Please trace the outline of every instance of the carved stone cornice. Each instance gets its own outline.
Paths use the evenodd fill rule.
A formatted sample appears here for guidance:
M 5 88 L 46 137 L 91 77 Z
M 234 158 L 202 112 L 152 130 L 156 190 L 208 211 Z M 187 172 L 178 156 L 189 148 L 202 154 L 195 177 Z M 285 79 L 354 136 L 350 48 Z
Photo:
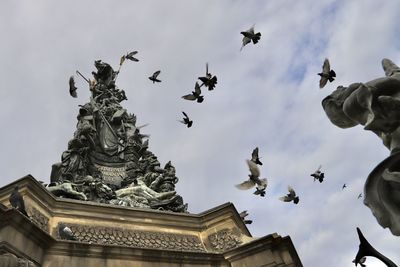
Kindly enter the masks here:
M 0 266 L 15 267 L 38 267 L 38 265 L 27 259 L 18 257 L 14 254 L 7 252 L 3 254 L 0 254 Z
M 240 260 L 265 251 L 284 251 L 287 253 L 287 257 L 291 258 L 290 263 L 285 263 L 285 259 L 284 259 L 279 255 L 271 254 L 271 263 L 264 265 L 267 266 L 280 266 L 284 267 L 286 266 L 301 267 L 303 266 L 298 255 L 294 246 L 289 236 L 282 237 L 276 233 L 274 233 L 263 237 L 255 239 L 247 243 L 243 244 L 238 247 L 228 250 L 223 253 L 224 257 L 231 262 L 240 261 Z
M 35 223 L 31 223 L 32 221 L 24 215 L 18 211 L 14 209 L 8 209 L 8 210 L 0 212 L 0 228 L 8 226 L 12 227 L 16 229 L 22 234 L 31 238 L 29 239 L 39 244 L 46 244 L 45 247 L 49 247 L 54 240 L 48 233 L 44 234 L 44 231 Z

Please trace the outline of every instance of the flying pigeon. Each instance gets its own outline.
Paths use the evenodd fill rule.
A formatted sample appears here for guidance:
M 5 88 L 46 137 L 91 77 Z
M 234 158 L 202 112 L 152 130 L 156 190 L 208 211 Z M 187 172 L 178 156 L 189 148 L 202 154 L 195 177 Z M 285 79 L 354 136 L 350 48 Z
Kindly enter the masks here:
M 264 188 L 264 191 L 267 186 L 267 180 L 266 178 L 262 179 L 259 178 L 260 174 L 260 171 L 257 165 L 257 164 L 250 160 L 246 160 L 247 163 L 250 171 L 249 178 L 249 179 L 245 181 L 240 184 L 236 185 L 237 188 L 242 190 L 246 190 L 252 188 L 257 184 L 260 188 L 259 189 L 262 190 L 261 188 Z
M 288 194 L 285 196 L 279 198 L 279 200 L 286 202 L 290 202 L 292 201 L 295 203 L 293 204 L 298 204 L 299 200 L 299 198 L 300 197 L 296 196 L 296 192 L 294 190 L 291 186 L 288 186 L 288 188 L 289 194 Z
M 217 77 L 214 75 L 213 77 L 212 74 L 208 72 L 208 63 L 206 63 L 206 76 L 197 78 L 204 83 L 201 85 L 205 85 L 208 89 L 210 91 L 214 89 L 216 84 L 217 84 Z
M 74 235 L 72 231 L 69 227 L 62 223 L 60 223 L 58 229 L 59 235 L 61 239 L 70 240 L 77 240 L 77 239 Z
M 259 195 L 262 197 L 265 197 L 266 191 L 265 193 L 265 188 L 267 187 L 261 186 L 262 187 L 257 186 L 256 189 L 256 191 L 252 194 Z
M 119 69 L 115 72 L 112 73 L 113 77 L 113 82 L 114 84 L 116 80 L 118 75 L 120 72 L 122 66 L 126 59 L 137 62 L 140 60 L 134 57 L 134 55 L 135 55 L 139 52 L 137 51 L 133 51 L 128 53 L 127 54 L 122 56 L 120 59 Z M 97 80 L 96 75 L 94 75 L 96 80 Z M 93 75 L 93 72 L 92 73 Z
M 252 40 L 253 44 L 254 44 L 258 43 L 259 39 L 260 41 L 261 33 L 259 32 L 255 34 L 254 31 L 254 24 L 250 29 L 246 31 L 242 31 L 241 34 L 244 36 L 242 42 L 242 46 L 240 50 L 242 50 L 244 46 L 251 42 Z
M 360 267 L 366 267 L 366 265 L 364 264 L 366 260 L 366 257 L 365 256 L 361 258 L 358 263 L 362 266 Z M 357 261 L 355 259 L 351 262 L 355 263 Z
M 199 103 L 203 102 L 204 98 L 205 97 L 201 96 L 201 91 L 200 86 L 196 81 L 195 87 L 195 91 L 192 91 L 192 94 L 190 94 L 182 96 L 182 98 L 188 100 L 192 101 L 197 100 L 198 104 Z
M 360 240 L 359 249 L 356 255 L 355 260 L 355 264 L 357 267 L 357 264 L 361 262 L 362 258 L 368 256 L 374 257 L 380 260 L 384 263 L 389 267 L 397 267 L 397 265 L 395 264 L 389 259 L 376 250 L 366 239 L 363 235 L 360 229 L 357 226 L 357 232 Z
M 257 164 L 260 165 L 262 165 L 262 163 L 259 159 L 258 153 L 259 151 L 258 147 L 257 147 L 253 150 L 252 155 L 251 161 L 252 161 Z
M 314 183 L 315 181 L 315 180 L 319 180 L 320 183 L 322 183 L 324 179 L 324 174 L 325 173 L 321 172 L 321 169 L 322 165 L 320 165 L 316 171 L 312 174 L 309 176 L 312 176 L 314 179 Z
M 361 193 L 359 194 L 357 199 L 358 199 L 362 198 L 362 194 Z
M 161 82 L 161 80 L 157 79 L 157 78 L 161 71 L 159 70 L 155 72 L 154 72 L 152 76 L 148 77 L 152 82 L 153 80 L 153 84 L 156 82 Z
M 347 187 L 347 186 L 348 185 L 344 184 L 343 183 L 342 190 Z
M 125 57 L 127 59 L 128 59 L 132 61 L 138 62 L 140 60 L 134 57 L 134 55 L 135 55 L 139 52 L 137 51 L 133 51 L 128 53 L 127 54 Z
M 183 111 L 182 112 L 184 116 L 183 120 L 179 121 L 182 123 L 186 125 L 187 125 L 188 129 L 189 128 L 192 126 L 193 122 L 193 121 L 189 119 L 188 115 Z
M 246 220 L 245 217 L 247 217 L 249 215 L 247 211 L 247 210 L 243 211 L 239 214 L 239 215 L 245 224 L 251 224 L 252 222 L 252 220 Z
M 73 77 L 72 75 L 69 79 L 69 92 L 72 97 L 77 98 L 77 91 L 76 93 L 77 87 L 75 85 L 74 75 Z
M 336 75 L 335 71 L 330 69 L 330 64 L 328 59 L 326 58 L 324 61 L 322 68 L 322 72 L 317 74 L 322 77 L 321 78 L 319 84 L 320 89 L 322 89 L 327 83 L 329 79 L 330 83 L 334 81 L 334 77 L 336 77 Z
M 13 207 L 22 213 L 26 216 L 29 217 L 25 209 L 25 204 L 22 196 L 19 192 L 19 187 L 20 186 L 16 185 L 9 198 L 9 201 Z

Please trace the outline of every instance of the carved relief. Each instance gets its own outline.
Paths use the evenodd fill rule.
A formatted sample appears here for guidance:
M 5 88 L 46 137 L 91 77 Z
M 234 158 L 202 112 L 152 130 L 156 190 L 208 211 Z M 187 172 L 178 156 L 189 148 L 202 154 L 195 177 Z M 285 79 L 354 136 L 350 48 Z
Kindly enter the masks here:
M 174 234 L 168 233 L 141 231 L 136 231 L 119 228 L 95 226 L 91 226 L 72 224 L 63 223 L 71 229 L 74 235 L 79 241 L 91 243 L 111 245 L 118 245 L 143 248 L 162 249 L 197 252 L 204 252 L 206 251 L 199 237 L 192 235 Z M 57 232 L 57 238 L 60 238 Z
M 30 217 L 33 222 L 37 225 L 44 231 L 49 233 L 49 219 L 36 209 L 33 207 L 31 207 L 30 210 Z
M 208 240 L 209 240 L 211 245 L 215 250 L 220 251 L 225 251 L 239 246 L 242 242 L 239 234 L 230 229 L 224 229 L 208 236 Z

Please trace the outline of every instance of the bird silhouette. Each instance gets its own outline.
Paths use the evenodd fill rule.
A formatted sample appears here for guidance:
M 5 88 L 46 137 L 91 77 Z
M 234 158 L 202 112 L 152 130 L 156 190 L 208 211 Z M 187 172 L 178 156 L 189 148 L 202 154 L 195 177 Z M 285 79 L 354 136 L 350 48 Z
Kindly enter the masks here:
M 343 183 L 342 190 L 345 188 L 347 188 L 347 186 L 348 185 L 344 184 Z
M 249 30 L 240 32 L 244 37 L 243 37 L 242 41 L 242 45 L 240 50 L 242 50 L 244 46 L 251 42 L 252 40 L 253 44 L 259 43 L 257 42 L 260 40 L 261 34 L 260 32 L 256 33 L 254 33 L 254 26 L 256 25 L 253 25 Z
M 324 61 L 322 68 L 322 72 L 317 74 L 320 76 L 321 76 L 319 84 L 320 89 L 322 89 L 327 83 L 329 79 L 329 82 L 333 82 L 336 75 L 335 71 L 330 69 L 330 64 L 328 59 L 326 58 Z
M 259 195 L 262 197 L 265 197 L 266 191 L 265 192 L 265 187 L 263 186 L 259 187 L 258 185 L 256 188 L 256 191 L 252 194 Z
M 137 62 L 140 60 L 136 58 L 133 56 L 135 55 L 139 52 L 137 51 L 133 51 L 128 53 L 127 54 L 125 57 L 126 59 Z
M 293 201 L 295 203 L 293 204 L 298 204 L 299 200 L 299 198 L 300 197 L 296 196 L 296 192 L 294 190 L 291 186 L 288 186 L 288 190 L 289 192 L 288 194 L 284 196 L 279 198 L 279 200 L 283 201 L 284 202 L 289 202 Z
M 320 183 L 322 183 L 324 179 L 324 174 L 325 173 L 321 172 L 322 165 L 320 165 L 316 171 L 312 174 L 309 176 L 312 176 L 314 179 L 314 183 L 315 181 L 315 180 L 319 180 Z
M 182 123 L 186 125 L 187 125 L 188 129 L 189 128 L 192 126 L 193 122 L 193 121 L 189 119 L 188 115 L 183 111 L 182 112 L 184 116 L 183 120 L 179 121 Z
M 74 76 L 71 76 L 69 79 L 69 92 L 72 97 L 77 98 L 77 86 L 76 88 L 75 83 Z
M 258 185 L 260 190 L 263 188 L 265 189 L 267 186 L 267 180 L 266 178 L 260 179 L 260 171 L 257 165 L 257 164 L 250 160 L 246 160 L 247 163 L 250 171 L 249 178 L 249 179 L 245 181 L 240 184 L 236 185 L 237 188 L 241 190 L 246 190 L 252 188 L 256 185 Z
M 357 198 L 358 199 L 362 198 L 362 194 L 360 193 Z
M 191 94 L 190 94 L 182 96 L 183 99 L 193 101 L 197 100 L 198 104 L 199 103 L 203 102 L 204 98 L 205 97 L 201 96 L 201 91 L 200 86 L 196 81 L 195 86 L 195 90 L 191 92 L 193 93 Z
M 248 210 L 243 210 L 245 211 L 242 211 L 239 215 L 245 224 L 251 224 L 252 222 L 252 220 L 246 220 L 245 217 L 247 217 L 249 215 L 247 211 Z
M 355 265 L 359 264 L 362 258 L 368 256 L 374 257 L 380 260 L 389 267 L 396 267 L 398 266 L 394 263 L 388 258 L 376 250 L 366 239 L 359 228 L 357 226 L 357 231 L 359 238 L 360 242 L 358 251 L 355 258 Z
M 155 72 L 154 72 L 152 76 L 148 77 L 152 82 L 153 80 L 153 84 L 156 82 L 161 82 L 161 80 L 157 79 L 158 75 L 162 72 L 159 70 Z
M 206 63 L 206 76 L 202 77 L 198 77 L 199 80 L 202 81 L 202 85 L 206 86 L 208 89 L 210 91 L 214 89 L 216 84 L 217 84 L 217 78 L 214 74 L 214 76 L 210 73 L 208 71 L 208 63 Z
M 252 161 L 257 164 L 260 165 L 262 165 L 262 163 L 259 159 L 259 154 L 258 156 L 259 151 L 258 147 L 257 147 L 253 150 L 252 155 L 251 161 Z
M 19 192 L 19 187 L 20 186 L 16 185 L 13 190 L 9 198 L 9 201 L 14 208 L 24 214 L 25 216 L 29 217 L 25 209 L 25 204 L 22 196 Z

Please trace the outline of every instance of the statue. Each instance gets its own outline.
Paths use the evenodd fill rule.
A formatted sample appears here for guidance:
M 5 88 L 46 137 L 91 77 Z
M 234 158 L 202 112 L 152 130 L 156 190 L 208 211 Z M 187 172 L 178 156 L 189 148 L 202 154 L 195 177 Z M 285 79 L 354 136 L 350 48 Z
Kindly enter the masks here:
M 110 65 L 98 59 L 95 63 L 96 72 L 92 72 L 94 80 L 84 79 L 88 82 L 91 93 L 90 101 L 80 107 L 77 119 L 76 131 L 68 144 L 67 150 L 62 153 L 61 162 L 53 164 L 50 183 L 48 190 L 57 196 L 117 205 L 168 210 L 179 212 L 187 212 L 187 204 L 183 203 L 182 197 L 176 194 L 175 187 L 178 179 L 175 175 L 175 169 L 169 161 L 163 168 L 155 155 L 148 150 L 149 141 L 148 136 L 140 133 L 140 127 L 136 127 L 136 116 L 127 112 L 120 103 L 127 99 L 124 91 L 118 88 L 115 83 L 119 71 L 114 71 Z M 120 68 L 124 61 L 121 59 Z
M 347 128 L 355 126 L 359 124 L 364 126 L 364 129 L 371 131 L 381 138 L 384 144 L 390 151 L 390 156 L 384 160 L 371 172 L 366 181 L 364 188 L 364 204 L 369 207 L 380 225 L 385 228 L 389 228 L 393 235 L 400 236 L 400 126 L 400 68 L 388 59 L 383 59 L 382 64 L 386 77 L 375 79 L 365 83 L 354 83 L 346 87 L 340 86 L 322 101 L 322 105 L 328 117 L 332 123 L 341 128 Z

